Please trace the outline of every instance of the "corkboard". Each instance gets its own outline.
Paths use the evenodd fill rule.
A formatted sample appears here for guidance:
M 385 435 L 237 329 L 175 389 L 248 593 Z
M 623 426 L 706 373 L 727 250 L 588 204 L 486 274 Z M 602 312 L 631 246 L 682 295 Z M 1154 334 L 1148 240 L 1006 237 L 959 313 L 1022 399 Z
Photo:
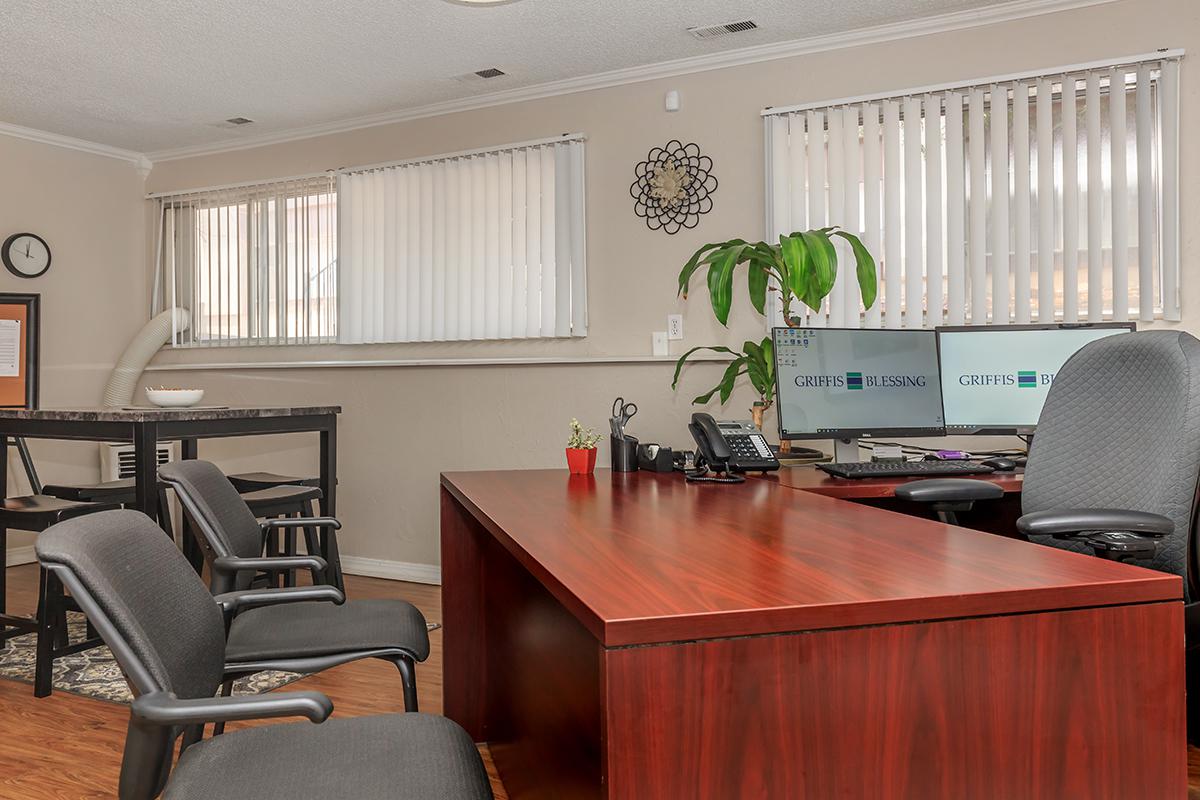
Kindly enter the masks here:
M 38 346 L 40 317 L 39 312 L 39 294 L 10 294 L 0 293 L 0 320 L 17 320 L 20 324 L 19 359 L 18 376 L 0 376 L 0 408 L 36 408 L 38 401 L 38 379 L 39 367 Z

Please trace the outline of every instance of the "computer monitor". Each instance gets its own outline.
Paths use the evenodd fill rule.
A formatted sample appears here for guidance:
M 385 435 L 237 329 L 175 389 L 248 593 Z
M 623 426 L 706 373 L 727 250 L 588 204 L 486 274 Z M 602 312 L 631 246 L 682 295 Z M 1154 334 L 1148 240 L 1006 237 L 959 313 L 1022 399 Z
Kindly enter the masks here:
M 945 421 L 948 434 L 1008 434 L 1033 432 L 1054 376 L 1070 357 L 1085 345 L 1098 339 L 1135 330 L 1134 323 L 1093 323 L 1086 324 L 938 327 L 937 332 Z
M 780 439 L 849 439 L 874 436 L 936 436 L 944 433 L 936 344 L 934 331 L 818 328 L 774 328 L 773 335 Z

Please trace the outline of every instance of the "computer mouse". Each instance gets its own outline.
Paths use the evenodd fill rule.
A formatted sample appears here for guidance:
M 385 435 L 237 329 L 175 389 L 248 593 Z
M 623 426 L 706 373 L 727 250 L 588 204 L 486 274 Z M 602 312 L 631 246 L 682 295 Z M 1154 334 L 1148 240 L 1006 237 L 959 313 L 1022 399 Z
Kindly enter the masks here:
M 1003 457 L 994 457 L 983 460 L 979 463 L 983 466 L 990 467 L 998 471 L 1013 471 L 1017 466 L 1017 462 L 1009 458 Z

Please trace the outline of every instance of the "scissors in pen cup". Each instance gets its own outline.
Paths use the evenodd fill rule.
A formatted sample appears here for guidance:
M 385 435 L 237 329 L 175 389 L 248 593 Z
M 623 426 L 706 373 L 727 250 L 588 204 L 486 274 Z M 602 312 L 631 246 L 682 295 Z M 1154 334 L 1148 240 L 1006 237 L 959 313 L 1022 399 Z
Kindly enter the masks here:
M 637 414 L 638 408 L 636 404 L 631 402 L 626 403 L 623 397 L 619 397 L 614 401 L 611 422 L 615 436 L 619 439 L 625 439 L 624 433 L 625 428 L 630 419 Z

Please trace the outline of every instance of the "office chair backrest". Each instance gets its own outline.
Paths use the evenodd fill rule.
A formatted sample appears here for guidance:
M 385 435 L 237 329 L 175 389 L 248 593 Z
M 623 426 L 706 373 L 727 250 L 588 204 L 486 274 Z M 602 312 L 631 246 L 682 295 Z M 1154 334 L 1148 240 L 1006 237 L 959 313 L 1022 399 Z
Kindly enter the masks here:
M 230 556 L 244 558 L 254 558 L 262 556 L 263 534 L 258 521 L 238 492 L 220 469 L 210 462 L 198 460 L 184 460 L 166 464 L 159 468 L 159 477 L 175 489 L 186 511 L 212 551 L 218 556 Z M 248 572 L 240 572 L 232 586 L 220 587 L 220 591 L 249 589 L 254 576 Z
M 1194 506 L 1200 474 L 1200 340 L 1184 332 L 1163 330 L 1116 335 L 1090 343 L 1073 356 L 1057 374 L 1045 402 L 1029 456 L 1022 492 L 1023 512 L 1072 508 L 1113 508 L 1151 512 L 1169 517 L 1175 524 L 1174 532 L 1163 540 L 1150 567 L 1183 576 L 1187 593 Z M 1082 549 L 1065 542 L 1046 542 L 1070 549 Z

